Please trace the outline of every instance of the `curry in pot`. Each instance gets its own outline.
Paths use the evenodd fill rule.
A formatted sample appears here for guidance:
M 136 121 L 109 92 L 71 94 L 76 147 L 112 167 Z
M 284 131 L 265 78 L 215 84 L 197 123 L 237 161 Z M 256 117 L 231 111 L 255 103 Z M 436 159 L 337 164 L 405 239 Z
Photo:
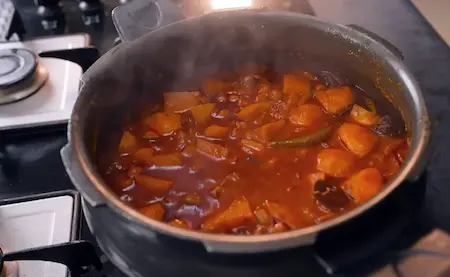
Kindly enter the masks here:
M 406 136 L 390 136 L 380 132 L 389 120 L 389 114 L 377 114 L 377 103 L 365 96 L 360 104 L 357 100 L 363 92 L 351 86 L 328 86 L 313 75 L 305 72 L 285 74 L 270 78 L 260 72 L 227 80 L 206 80 L 198 91 L 164 92 L 164 103 L 159 109 L 124 131 L 114 161 L 110 161 L 103 173 L 106 181 L 122 200 L 148 217 L 182 228 L 214 233 L 254 235 L 276 233 L 317 224 L 335 217 L 369 200 L 383 188 L 388 179 L 398 171 L 407 153 L 409 144 Z

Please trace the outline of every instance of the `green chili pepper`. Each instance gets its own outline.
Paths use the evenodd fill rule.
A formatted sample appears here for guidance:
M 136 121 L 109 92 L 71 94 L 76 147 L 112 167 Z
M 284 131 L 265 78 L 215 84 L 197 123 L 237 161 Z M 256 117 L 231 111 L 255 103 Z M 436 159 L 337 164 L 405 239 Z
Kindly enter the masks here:
M 332 129 L 333 129 L 332 126 L 328 126 L 324 128 L 319 130 L 315 133 L 293 139 L 282 141 L 274 141 L 269 143 L 269 147 L 278 148 L 287 148 L 304 147 L 309 146 L 323 142 L 331 133 Z

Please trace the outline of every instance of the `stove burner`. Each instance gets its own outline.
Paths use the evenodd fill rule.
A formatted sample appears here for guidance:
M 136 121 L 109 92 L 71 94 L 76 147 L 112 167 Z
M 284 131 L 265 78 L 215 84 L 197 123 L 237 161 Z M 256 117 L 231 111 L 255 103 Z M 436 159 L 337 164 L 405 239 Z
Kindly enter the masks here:
M 21 81 L 32 74 L 35 70 L 37 66 L 37 56 L 32 52 L 28 50 L 24 49 L 5 49 L 0 51 L 0 87 L 9 86 Z
M 38 90 L 44 83 L 47 80 L 48 72 L 38 64 L 37 58 L 36 54 L 29 50 L 25 49 L 0 49 L 0 104 L 4 104 L 20 100 L 30 95 Z

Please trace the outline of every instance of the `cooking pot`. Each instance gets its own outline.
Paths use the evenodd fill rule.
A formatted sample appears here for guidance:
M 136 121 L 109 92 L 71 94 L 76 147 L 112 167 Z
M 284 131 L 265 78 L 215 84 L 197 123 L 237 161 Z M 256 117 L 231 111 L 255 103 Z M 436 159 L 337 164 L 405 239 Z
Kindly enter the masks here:
M 426 107 L 420 89 L 403 63 L 400 52 L 385 40 L 359 27 L 339 25 L 301 14 L 264 10 L 223 10 L 184 20 L 179 11 L 168 1 L 150 1 L 136 0 L 116 8 L 113 13 L 114 22 L 123 42 L 101 57 L 82 77 L 80 92 L 70 120 L 68 134 L 69 143 L 60 151 L 68 174 L 83 197 L 83 209 L 89 226 L 100 246 L 114 264 L 129 276 L 169 276 L 187 272 L 204 276 L 273 276 L 290 259 L 301 263 L 299 253 L 305 251 L 325 234 L 348 226 L 392 195 L 400 185 L 407 186 L 421 176 L 429 154 L 430 124 Z M 270 64 L 277 68 L 298 68 L 313 72 L 325 70 L 337 81 L 351 82 L 375 97 L 383 92 L 400 111 L 411 139 L 410 151 L 400 170 L 377 196 L 359 207 L 336 218 L 314 226 L 278 234 L 254 236 L 239 236 L 203 233 L 181 229 L 147 218 L 121 201 L 104 182 L 98 172 L 99 163 L 117 147 L 123 127 L 138 119 L 143 110 L 162 100 L 162 92 L 189 88 L 193 80 L 214 76 L 223 70 L 232 70 L 245 63 Z M 259 266 L 260 271 L 252 271 L 247 263 L 251 260 L 252 266 Z M 312 268 L 313 258 L 304 260 Z

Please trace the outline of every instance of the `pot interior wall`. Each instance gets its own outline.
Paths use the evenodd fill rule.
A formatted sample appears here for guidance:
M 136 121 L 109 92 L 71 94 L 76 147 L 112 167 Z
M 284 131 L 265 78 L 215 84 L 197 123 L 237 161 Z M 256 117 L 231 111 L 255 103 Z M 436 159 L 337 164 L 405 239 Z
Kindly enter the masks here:
M 370 45 L 371 41 L 365 37 L 348 28 L 325 24 L 303 16 L 287 14 L 283 16 L 268 13 L 247 11 L 212 14 L 168 26 L 143 37 L 132 43 L 125 43 L 109 52 L 89 70 L 84 79 L 85 83 L 75 109 L 86 148 L 90 154 L 94 166 L 109 158 L 109 153 L 117 149 L 122 129 L 133 122 L 162 102 L 162 91 L 179 91 L 199 88 L 199 80 L 209 77 L 216 77 L 226 72 L 232 71 L 245 64 L 265 64 L 277 71 L 282 72 L 297 69 L 305 70 L 322 77 L 331 85 L 343 84 L 356 85 L 377 102 L 384 102 L 387 106 L 394 107 L 383 97 L 382 90 L 400 110 L 394 117 L 405 120 L 409 132 L 413 124 L 417 119 L 411 109 L 413 100 L 409 94 L 403 91 L 403 82 L 393 67 L 371 50 L 380 45 Z

